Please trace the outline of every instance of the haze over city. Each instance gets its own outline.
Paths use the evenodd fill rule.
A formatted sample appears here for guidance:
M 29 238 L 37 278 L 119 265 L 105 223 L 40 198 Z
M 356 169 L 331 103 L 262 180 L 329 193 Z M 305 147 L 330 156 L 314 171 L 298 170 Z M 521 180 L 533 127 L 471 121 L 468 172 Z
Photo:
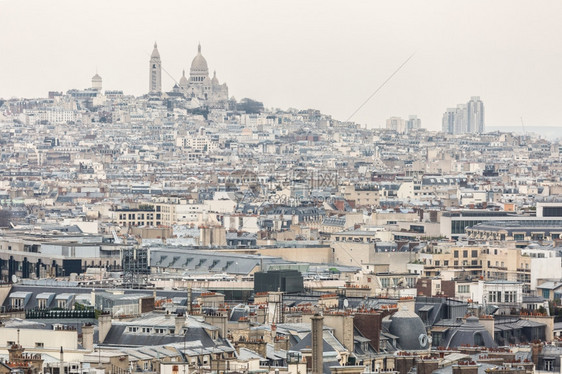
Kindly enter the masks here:
M 561 127 L 562 2 L 486 1 L 288 1 L 0 0 L 0 374 L 525 374 L 562 373 L 562 146 Z
M 519 126 L 521 116 L 529 126 L 561 126 L 562 44 L 553 39 L 562 34 L 562 26 L 559 21 L 562 5 L 559 1 L 472 1 L 468 2 L 438 1 L 270 1 L 156 2 L 127 0 L 121 1 L 29 1 L 1 0 L 0 5 L 0 28 L 2 55 L 0 74 L 0 97 L 45 97 L 48 91 L 87 87 L 91 76 L 97 71 L 104 79 L 104 87 L 138 95 L 146 92 L 146 62 L 154 41 L 158 42 L 163 68 L 179 81 L 182 69 L 187 69 L 199 41 L 211 67 L 219 72 L 219 78 L 229 83 L 230 95 L 238 99 L 248 97 L 263 101 L 267 107 L 316 108 L 343 121 L 413 52 L 415 57 L 352 119 L 370 127 L 383 127 L 386 117 L 417 114 L 428 129 L 439 130 L 443 110 L 478 95 L 486 102 L 487 125 L 494 126 Z M 169 91 L 175 82 L 163 72 L 162 88 Z

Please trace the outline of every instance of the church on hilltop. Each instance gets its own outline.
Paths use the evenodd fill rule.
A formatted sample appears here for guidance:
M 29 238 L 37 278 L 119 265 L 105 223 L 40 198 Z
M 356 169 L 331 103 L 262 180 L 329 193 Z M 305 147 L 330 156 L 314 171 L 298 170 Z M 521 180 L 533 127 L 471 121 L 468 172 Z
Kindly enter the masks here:
M 186 77 L 184 69 L 182 76 L 174 86 L 171 92 L 165 94 L 171 96 L 182 96 L 191 103 L 192 107 L 215 105 L 228 102 L 228 87 L 226 83 L 220 84 L 215 71 L 210 79 L 208 65 L 206 60 L 201 53 L 201 45 L 199 44 L 197 54 L 192 61 L 189 73 L 189 77 Z M 153 51 L 151 55 L 149 67 L 149 95 L 162 95 L 162 90 L 161 76 L 162 72 L 162 65 L 159 52 L 155 42 Z

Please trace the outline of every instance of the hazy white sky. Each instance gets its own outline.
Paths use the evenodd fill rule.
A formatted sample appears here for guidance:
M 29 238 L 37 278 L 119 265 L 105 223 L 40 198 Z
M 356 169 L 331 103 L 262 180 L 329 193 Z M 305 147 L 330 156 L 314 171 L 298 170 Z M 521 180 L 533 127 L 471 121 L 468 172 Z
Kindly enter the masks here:
M 121 89 L 130 94 L 140 95 L 148 91 L 148 61 L 154 41 L 158 42 L 164 68 L 179 81 L 182 69 L 188 70 L 199 40 L 211 71 L 216 69 L 219 80 L 228 82 L 231 95 L 238 99 L 249 97 L 262 101 L 269 107 L 315 108 L 344 121 L 413 51 L 416 56 L 353 119 L 373 127 L 383 126 L 386 117 L 418 114 L 424 128 L 439 129 L 444 109 L 469 100 L 470 96 L 481 96 L 486 106 L 486 125 L 518 125 L 522 115 L 527 125 L 562 126 L 562 1 L 470 0 L 305 1 L 301 0 L 266 1 L 104 0 L 0 0 L 0 97 L 45 97 L 49 90 L 65 91 L 71 88 L 87 88 L 96 70 L 103 77 L 104 89 Z M 163 73 L 163 88 L 169 91 L 175 82 Z

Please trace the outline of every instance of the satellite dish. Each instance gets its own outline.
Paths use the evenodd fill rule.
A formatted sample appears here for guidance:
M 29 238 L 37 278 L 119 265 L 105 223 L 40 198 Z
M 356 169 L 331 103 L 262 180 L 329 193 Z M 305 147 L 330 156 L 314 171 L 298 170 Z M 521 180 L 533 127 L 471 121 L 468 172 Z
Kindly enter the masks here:
M 427 346 L 428 342 L 428 338 L 426 334 L 420 334 L 418 338 L 420 346 L 424 348 Z
M 18 282 L 18 278 L 14 273 L 11 278 L 12 279 L 12 283 L 16 283 Z
M 344 308 L 348 308 L 349 304 L 348 300 L 346 299 L 344 299 L 343 304 Z

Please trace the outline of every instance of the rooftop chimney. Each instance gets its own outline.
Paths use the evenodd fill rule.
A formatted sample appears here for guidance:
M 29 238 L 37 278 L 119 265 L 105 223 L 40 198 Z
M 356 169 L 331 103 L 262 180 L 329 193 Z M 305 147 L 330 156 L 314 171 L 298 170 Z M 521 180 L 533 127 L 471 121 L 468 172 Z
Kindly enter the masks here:
M 535 365 L 535 367 L 538 365 L 539 355 L 542 351 L 543 346 L 541 342 L 533 342 L 531 345 L 531 352 L 532 360 Z
M 103 343 L 110 329 L 112 324 L 111 315 L 109 314 L 101 314 L 98 319 L 99 331 L 99 343 Z
M 185 324 L 186 318 L 184 315 L 180 314 L 179 314 L 175 316 L 175 333 L 176 335 L 180 335 L 183 334 L 182 331 Z
M 94 329 L 93 325 L 89 324 L 87 324 L 82 326 L 82 345 L 84 349 L 91 351 L 93 350 L 93 339 Z
M 323 374 L 323 316 L 317 313 L 311 318 L 312 326 L 312 374 Z

